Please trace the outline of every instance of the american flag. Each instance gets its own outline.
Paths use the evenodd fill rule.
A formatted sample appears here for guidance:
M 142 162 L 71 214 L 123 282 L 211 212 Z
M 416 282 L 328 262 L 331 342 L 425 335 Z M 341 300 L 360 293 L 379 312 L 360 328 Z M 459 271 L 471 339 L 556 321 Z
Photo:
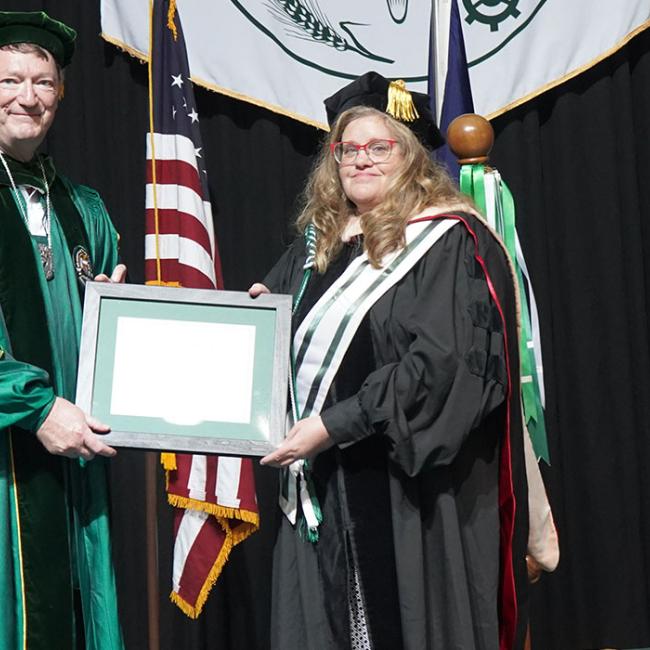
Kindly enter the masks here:
M 223 287 L 208 190 L 207 176 L 196 107 L 181 24 L 174 0 L 155 0 L 152 9 L 152 39 L 149 65 L 151 130 L 147 138 L 147 156 L 145 273 L 147 284 L 214 289 Z M 163 462 L 168 470 L 168 501 L 176 507 L 172 600 L 190 617 L 197 617 L 233 546 L 258 528 L 258 514 L 251 461 L 247 459 L 179 454 L 165 455 Z

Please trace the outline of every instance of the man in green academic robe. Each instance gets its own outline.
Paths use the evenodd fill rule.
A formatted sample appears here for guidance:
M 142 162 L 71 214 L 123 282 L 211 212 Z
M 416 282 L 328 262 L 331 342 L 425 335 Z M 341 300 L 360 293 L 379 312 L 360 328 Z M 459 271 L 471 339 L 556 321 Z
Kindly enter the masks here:
M 107 515 L 108 506 L 104 458 L 116 454 L 100 438 L 109 429 L 74 406 L 84 281 L 88 279 L 123 282 L 126 268 L 117 261 L 117 234 L 96 191 L 72 183 L 58 173 L 49 157 L 35 154 L 52 123 L 63 90 L 63 68 L 69 63 L 74 47 L 75 31 L 40 12 L 0 12 L 0 629 L 0 650 L 70 650 L 78 647 L 93 650 L 120 650 L 123 646 L 118 620 Z

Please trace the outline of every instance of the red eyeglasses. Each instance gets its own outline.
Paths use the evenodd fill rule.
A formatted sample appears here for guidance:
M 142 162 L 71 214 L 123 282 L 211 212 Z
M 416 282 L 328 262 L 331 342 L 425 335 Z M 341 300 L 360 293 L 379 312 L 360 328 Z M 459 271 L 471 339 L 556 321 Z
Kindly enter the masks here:
M 338 164 L 354 164 L 360 151 L 364 150 L 369 159 L 374 163 L 382 163 L 388 160 L 397 141 L 392 139 L 373 139 L 362 145 L 353 142 L 345 141 L 330 144 L 330 150 Z

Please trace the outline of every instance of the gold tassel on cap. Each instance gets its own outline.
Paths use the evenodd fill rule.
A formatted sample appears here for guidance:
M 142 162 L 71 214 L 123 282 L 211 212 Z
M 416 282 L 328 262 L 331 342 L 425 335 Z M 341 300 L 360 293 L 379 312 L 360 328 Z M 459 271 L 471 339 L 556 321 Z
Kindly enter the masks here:
M 390 81 L 388 92 L 388 102 L 386 112 L 396 119 L 405 122 L 412 122 L 419 117 L 419 115 L 413 101 L 411 94 L 407 89 L 403 80 Z

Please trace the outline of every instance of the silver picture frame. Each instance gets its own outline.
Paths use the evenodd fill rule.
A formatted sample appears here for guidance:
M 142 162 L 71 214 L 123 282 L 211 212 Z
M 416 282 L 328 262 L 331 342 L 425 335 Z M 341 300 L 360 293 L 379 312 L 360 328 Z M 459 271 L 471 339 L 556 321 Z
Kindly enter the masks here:
M 154 450 L 244 456 L 263 456 L 273 450 L 284 438 L 287 407 L 291 318 L 291 296 L 267 293 L 254 299 L 244 292 L 88 282 L 86 286 L 78 375 L 76 402 L 83 410 L 110 426 L 112 431 L 101 438 L 110 446 Z

